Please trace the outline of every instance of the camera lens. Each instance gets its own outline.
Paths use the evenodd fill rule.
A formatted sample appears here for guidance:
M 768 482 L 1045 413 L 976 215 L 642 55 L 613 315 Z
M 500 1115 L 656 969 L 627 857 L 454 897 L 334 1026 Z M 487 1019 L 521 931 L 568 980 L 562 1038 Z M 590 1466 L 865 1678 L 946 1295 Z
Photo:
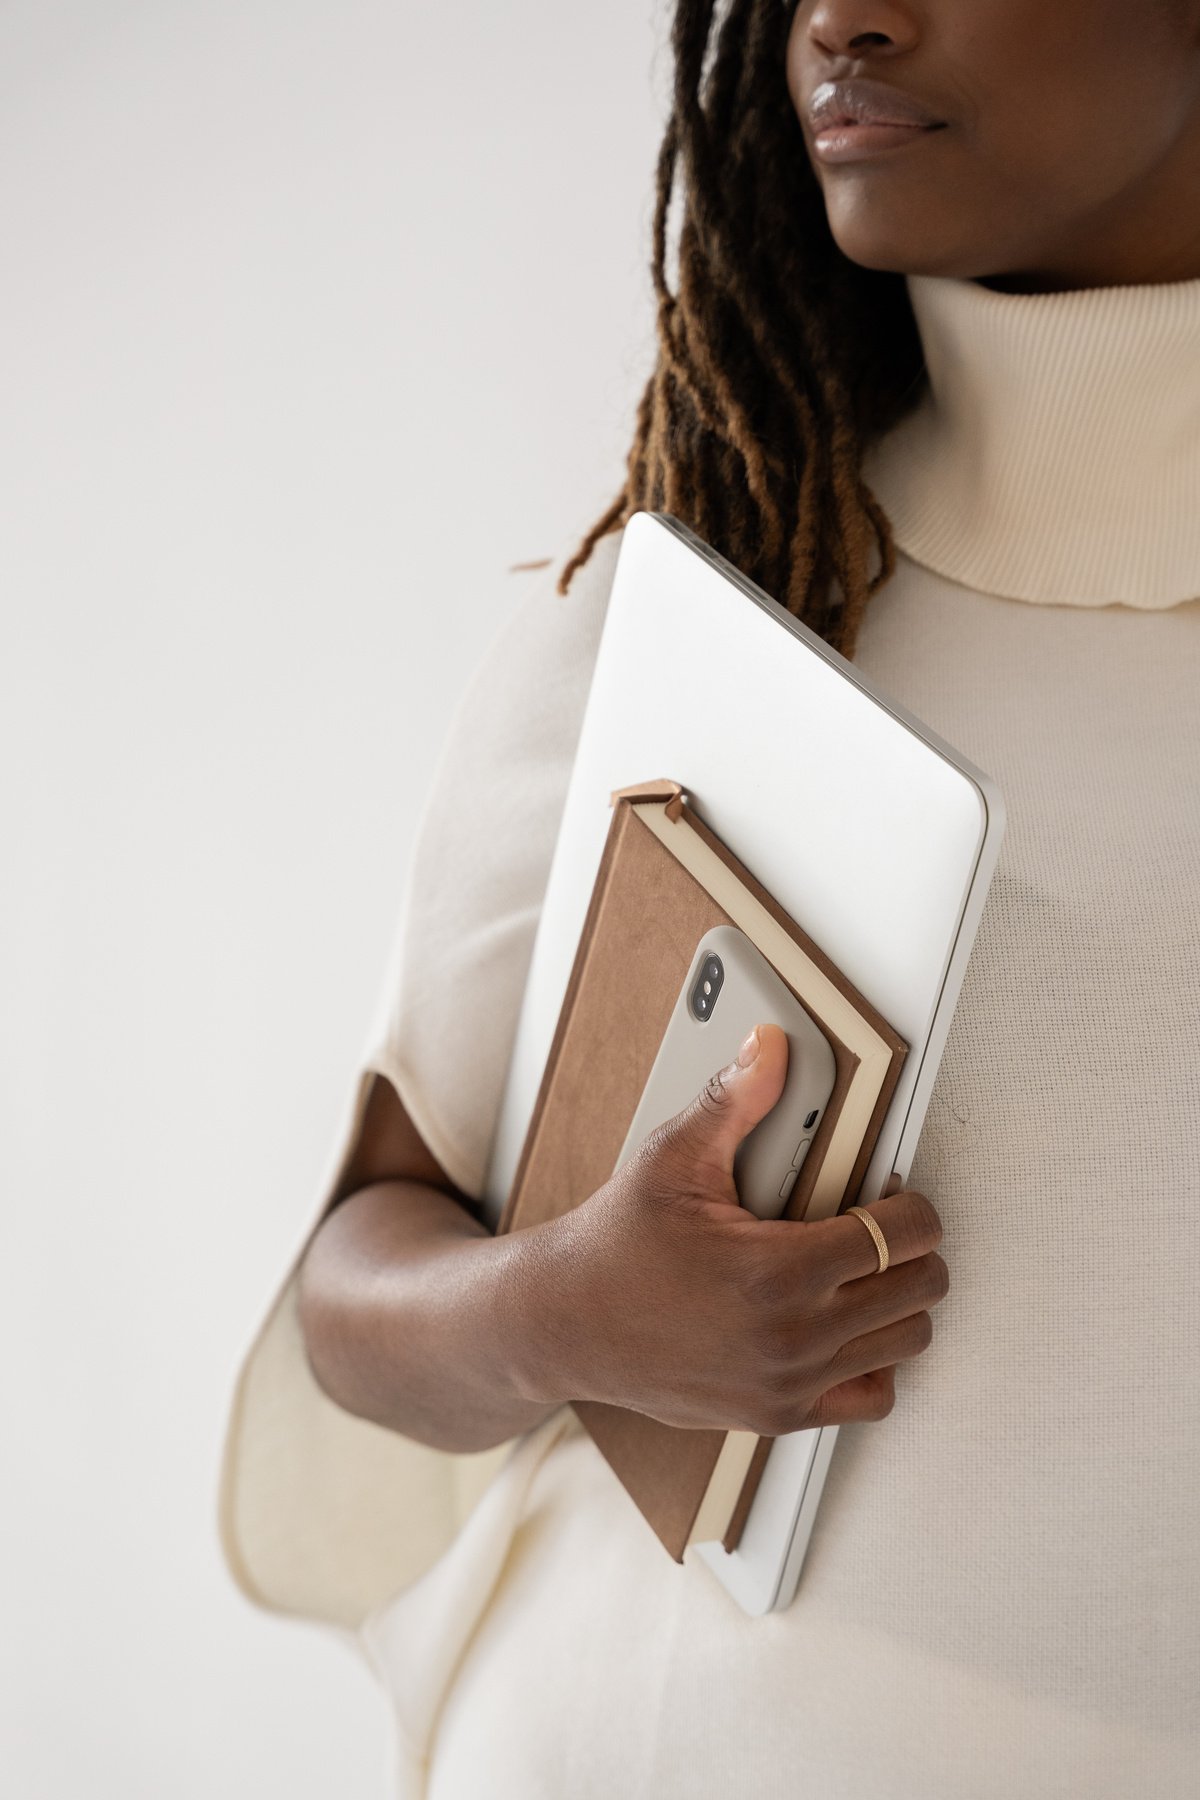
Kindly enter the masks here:
M 723 965 L 717 953 L 710 953 L 706 956 L 689 997 L 690 1009 L 695 1017 L 706 1020 L 716 1002 L 723 984 Z

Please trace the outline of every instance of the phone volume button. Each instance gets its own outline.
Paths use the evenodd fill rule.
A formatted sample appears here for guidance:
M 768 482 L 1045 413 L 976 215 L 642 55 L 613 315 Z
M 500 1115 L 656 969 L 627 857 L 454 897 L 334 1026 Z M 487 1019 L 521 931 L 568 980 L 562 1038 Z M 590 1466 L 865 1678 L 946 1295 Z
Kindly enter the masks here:
M 785 1176 L 779 1192 L 779 1198 L 783 1201 L 787 1200 L 797 1178 L 798 1170 L 792 1167 Z
M 799 1169 L 810 1146 L 812 1141 L 810 1137 L 805 1137 L 798 1146 L 791 1160 L 791 1166 L 794 1171 Z

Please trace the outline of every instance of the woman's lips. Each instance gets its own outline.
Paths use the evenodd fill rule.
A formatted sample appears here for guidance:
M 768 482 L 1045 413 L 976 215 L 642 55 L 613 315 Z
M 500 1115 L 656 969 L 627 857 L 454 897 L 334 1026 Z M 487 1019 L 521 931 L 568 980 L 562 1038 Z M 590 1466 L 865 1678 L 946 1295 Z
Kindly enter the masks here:
M 867 123 L 863 122 L 828 127 L 813 139 L 814 152 L 823 162 L 836 163 L 853 161 L 908 144 L 942 128 L 937 126 L 918 126 L 889 123 Z
M 854 161 L 908 145 L 944 127 L 945 122 L 938 119 L 920 103 L 886 83 L 865 79 L 823 83 L 815 90 L 807 106 L 814 153 L 822 162 L 835 163 Z

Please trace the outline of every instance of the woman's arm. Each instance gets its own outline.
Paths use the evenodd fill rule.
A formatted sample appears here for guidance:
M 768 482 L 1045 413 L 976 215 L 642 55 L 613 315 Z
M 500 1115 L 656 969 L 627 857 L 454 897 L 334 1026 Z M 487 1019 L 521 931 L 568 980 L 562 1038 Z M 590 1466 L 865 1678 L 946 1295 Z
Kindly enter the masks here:
M 435 1448 L 459 1452 L 484 1450 L 533 1428 L 561 1402 L 523 1399 L 519 1375 L 543 1323 L 537 1276 L 543 1240 L 529 1232 L 494 1239 L 427 1148 L 391 1083 L 380 1076 L 372 1088 L 356 1153 L 341 1186 L 343 1195 L 318 1228 L 301 1265 L 298 1294 L 300 1324 L 312 1373 L 323 1390 L 342 1408 Z

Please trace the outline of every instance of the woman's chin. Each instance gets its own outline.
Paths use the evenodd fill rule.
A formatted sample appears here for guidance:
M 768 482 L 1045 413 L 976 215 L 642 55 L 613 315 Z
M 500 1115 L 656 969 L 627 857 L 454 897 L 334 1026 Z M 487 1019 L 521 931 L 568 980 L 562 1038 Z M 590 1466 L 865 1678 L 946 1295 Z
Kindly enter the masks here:
M 955 233 L 920 233 L 896 229 L 895 221 L 882 225 L 876 220 L 864 220 L 859 213 L 848 219 L 840 219 L 834 209 L 830 209 L 830 230 L 839 249 L 849 260 L 865 268 L 884 272 L 944 276 L 970 279 L 996 274 L 996 259 L 984 246 L 968 243 Z

